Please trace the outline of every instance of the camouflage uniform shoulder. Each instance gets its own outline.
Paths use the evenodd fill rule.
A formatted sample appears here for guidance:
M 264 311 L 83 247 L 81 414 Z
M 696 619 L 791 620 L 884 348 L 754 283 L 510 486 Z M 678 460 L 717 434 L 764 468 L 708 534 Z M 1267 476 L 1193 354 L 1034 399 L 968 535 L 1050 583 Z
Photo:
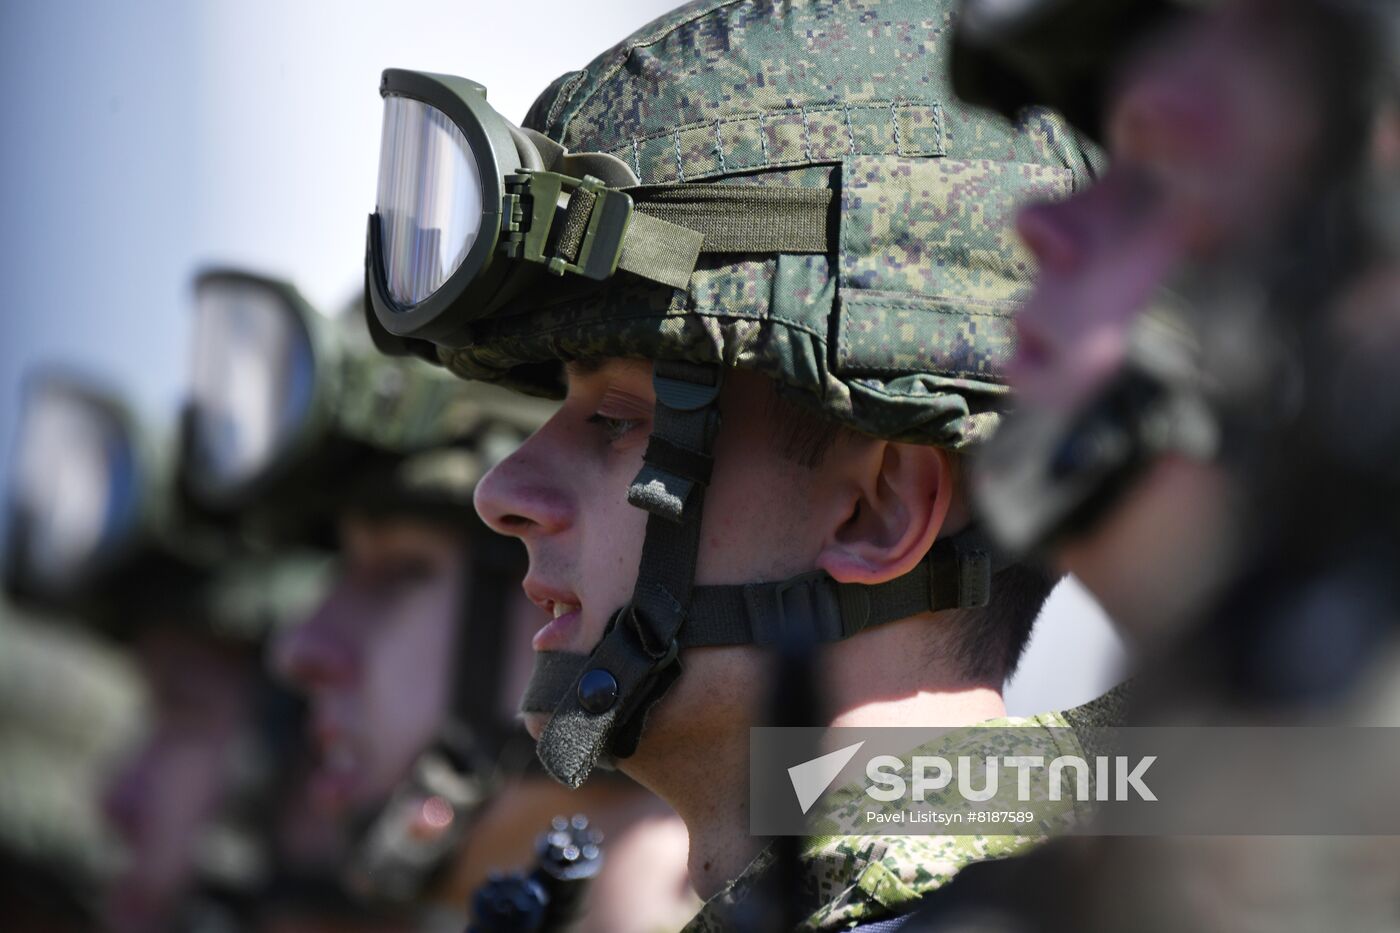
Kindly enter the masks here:
M 818 931 L 837 930 L 907 913 L 925 896 L 943 887 L 968 865 L 1028 852 L 1042 843 L 1050 835 L 1068 830 L 1085 816 L 1071 801 L 1055 809 L 1045 826 L 1046 835 L 823 835 L 810 838 L 802 854 L 804 889 L 801 894 L 808 917 L 801 929 Z M 970 755 L 1025 754 L 1030 746 L 1047 756 L 1083 754 L 1067 713 L 1049 712 L 1033 716 L 996 718 L 944 735 L 915 751 Z M 732 882 L 708 902 L 686 928 L 686 933 L 708 933 L 734 929 L 733 915 L 753 896 L 776 860 L 770 845 Z M 1006 736 L 1005 728 L 1018 730 L 1014 748 L 1002 748 L 998 736 Z

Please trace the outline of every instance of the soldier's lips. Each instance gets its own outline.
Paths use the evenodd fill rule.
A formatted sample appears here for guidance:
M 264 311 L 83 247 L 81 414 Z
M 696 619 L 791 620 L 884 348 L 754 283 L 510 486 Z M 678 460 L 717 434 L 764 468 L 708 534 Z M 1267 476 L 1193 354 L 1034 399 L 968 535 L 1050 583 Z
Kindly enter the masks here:
M 310 793 L 317 807 L 326 813 L 337 814 L 345 810 L 353 801 L 359 782 L 360 768 L 357 758 L 348 744 L 342 741 L 329 741 L 318 745 L 318 760 L 308 779 L 310 784 Z
M 346 810 L 354 799 L 357 781 L 354 775 L 341 773 L 319 768 L 310 775 L 311 795 L 319 811 L 331 815 L 338 815 Z
M 532 649 L 537 652 L 565 650 L 576 639 L 580 624 L 582 607 L 580 598 L 569 589 L 553 586 L 545 582 L 527 576 L 523 588 L 527 597 L 550 617 L 549 621 L 536 632 L 532 640 Z
M 575 639 L 581 623 L 581 607 L 569 610 L 553 618 L 534 634 L 532 641 L 532 649 L 537 652 L 566 650 Z

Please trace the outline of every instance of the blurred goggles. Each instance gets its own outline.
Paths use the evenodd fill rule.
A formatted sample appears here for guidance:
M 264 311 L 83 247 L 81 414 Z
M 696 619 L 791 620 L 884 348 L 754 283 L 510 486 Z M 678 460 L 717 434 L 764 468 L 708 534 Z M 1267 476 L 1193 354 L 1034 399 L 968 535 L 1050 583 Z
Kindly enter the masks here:
M 18 460 L 11 500 L 12 544 L 17 557 L 15 567 L 21 587 L 43 593 L 63 593 L 85 581 L 133 532 L 139 524 L 138 456 L 133 431 L 119 405 L 99 393 L 65 381 L 49 379 L 37 384 L 28 399 L 18 446 Z
M 394 336 L 426 339 L 442 345 L 462 346 L 470 322 L 490 315 L 544 273 L 602 281 L 622 270 L 673 288 L 685 288 L 701 253 L 823 253 L 827 251 L 830 190 L 709 184 L 641 185 L 629 165 L 605 153 L 571 154 L 545 135 L 513 126 L 487 103 L 485 88 L 464 78 L 393 69 L 384 72 L 380 91 L 385 103 L 376 212 L 368 219 L 367 300 L 381 326 Z
M 189 489 L 204 505 L 225 506 L 243 495 L 286 460 L 314 412 L 317 356 L 311 328 L 312 311 L 291 286 L 242 273 L 223 271 L 206 273 L 197 278 L 194 336 L 185 443 L 185 478 Z

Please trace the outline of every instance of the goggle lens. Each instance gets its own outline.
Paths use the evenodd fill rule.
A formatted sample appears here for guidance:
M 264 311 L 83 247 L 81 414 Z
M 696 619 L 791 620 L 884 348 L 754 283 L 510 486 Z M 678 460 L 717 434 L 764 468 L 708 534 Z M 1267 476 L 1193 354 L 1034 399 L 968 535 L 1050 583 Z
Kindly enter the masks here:
M 417 100 L 390 95 L 385 100 L 377 205 L 386 282 L 391 299 L 402 308 L 413 307 L 429 297 L 461 266 L 481 230 L 483 200 L 480 169 L 460 128 L 441 111 Z

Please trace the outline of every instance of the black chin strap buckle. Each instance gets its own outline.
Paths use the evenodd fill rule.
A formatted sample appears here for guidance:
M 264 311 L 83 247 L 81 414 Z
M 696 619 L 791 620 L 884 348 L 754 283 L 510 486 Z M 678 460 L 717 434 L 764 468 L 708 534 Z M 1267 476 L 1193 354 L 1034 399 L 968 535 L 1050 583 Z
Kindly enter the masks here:
M 756 584 L 743 587 L 754 643 L 763 646 L 775 646 L 796 641 L 822 643 L 837 641 L 843 636 L 842 612 L 837 593 L 837 585 L 825 572 L 815 571 L 790 578 L 777 584 Z
M 633 637 L 643 653 L 652 661 L 658 671 L 677 659 L 679 649 L 678 638 L 675 633 L 678 629 L 682 608 L 664 590 L 655 603 L 665 608 L 670 618 L 667 624 L 654 626 L 649 625 L 635 602 L 631 602 L 618 613 L 618 624 L 630 626 Z
M 930 608 L 935 610 L 952 609 L 983 608 L 988 604 L 991 593 L 991 579 L 995 570 L 992 552 L 985 541 L 972 532 L 965 532 L 935 544 L 928 557 L 928 596 Z
M 658 670 L 667 668 L 677 660 L 679 651 L 678 638 L 672 637 L 669 641 L 665 651 L 661 657 L 657 658 L 656 663 Z

